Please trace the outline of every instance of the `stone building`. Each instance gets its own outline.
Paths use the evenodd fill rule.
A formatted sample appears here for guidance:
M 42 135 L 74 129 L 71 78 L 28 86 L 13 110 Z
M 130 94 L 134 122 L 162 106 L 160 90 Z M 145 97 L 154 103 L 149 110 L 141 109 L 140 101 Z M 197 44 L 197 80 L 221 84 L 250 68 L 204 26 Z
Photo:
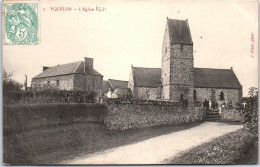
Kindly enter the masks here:
M 103 81 L 103 95 L 106 96 L 108 95 L 106 94 L 110 91 L 112 99 L 113 98 L 121 98 L 126 95 L 130 93 L 128 86 L 128 81 L 117 80 L 111 79 L 106 80 L 108 81 Z
M 161 69 L 159 68 L 151 68 L 135 67 L 131 66 L 131 71 L 130 73 L 128 86 L 131 90 L 133 96 L 137 98 L 146 99 L 153 99 L 153 100 L 157 99 L 161 99 L 161 80 L 160 82 L 161 76 Z
M 66 64 L 54 66 L 52 67 L 43 67 L 43 72 L 42 72 L 33 78 L 32 79 L 32 88 L 34 91 L 48 89 L 71 90 L 93 91 L 99 94 L 103 93 L 102 92 L 103 80 L 103 76 L 93 68 L 93 60 L 94 59 L 85 57 L 83 61 L 74 62 Z
M 194 68 L 193 43 L 187 19 L 185 20 L 167 19 L 162 48 L 162 68 L 149 68 L 131 67 L 128 87 L 130 88 L 134 97 L 148 99 L 161 99 L 175 101 L 181 101 L 185 99 L 190 103 L 197 101 L 203 101 L 205 100 L 210 101 L 214 100 L 220 104 L 224 103 L 230 103 L 235 104 L 242 99 L 242 87 L 237 78 L 232 68 L 230 69 Z

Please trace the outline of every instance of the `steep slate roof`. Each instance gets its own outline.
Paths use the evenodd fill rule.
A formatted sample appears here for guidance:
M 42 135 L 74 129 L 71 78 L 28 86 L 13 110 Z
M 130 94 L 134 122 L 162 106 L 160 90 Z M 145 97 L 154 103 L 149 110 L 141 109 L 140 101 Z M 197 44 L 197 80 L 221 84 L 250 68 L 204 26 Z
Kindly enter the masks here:
M 134 80 L 134 85 L 138 87 L 159 87 L 161 83 L 161 68 L 150 68 L 136 67 L 132 67 Z
M 216 88 L 240 88 L 242 87 L 233 70 L 231 69 L 219 69 L 201 68 L 194 68 L 194 86 L 197 87 Z
M 168 19 L 167 22 L 169 31 L 169 35 L 170 37 L 171 43 L 188 44 L 193 44 L 192 40 L 188 23 L 186 20 L 180 20 L 172 19 Z
M 128 81 L 124 81 L 120 80 L 109 79 L 108 81 L 113 89 L 119 88 L 123 89 L 127 89 L 128 87 Z
M 84 74 L 84 62 L 82 61 L 76 61 L 78 62 L 74 62 L 61 65 L 51 67 L 34 77 L 34 79 L 41 78 L 56 76 L 64 75 L 69 74 Z M 102 76 L 101 74 L 94 69 L 93 70 L 93 74 L 89 74 L 92 75 Z
M 234 88 L 238 89 L 242 88 L 242 87 L 233 70 L 229 69 L 220 69 L 200 68 L 194 68 L 194 86 L 196 87 L 211 88 Z M 159 68 L 147 68 L 133 67 L 134 82 L 136 87 L 158 87 L 161 83 L 161 69 Z

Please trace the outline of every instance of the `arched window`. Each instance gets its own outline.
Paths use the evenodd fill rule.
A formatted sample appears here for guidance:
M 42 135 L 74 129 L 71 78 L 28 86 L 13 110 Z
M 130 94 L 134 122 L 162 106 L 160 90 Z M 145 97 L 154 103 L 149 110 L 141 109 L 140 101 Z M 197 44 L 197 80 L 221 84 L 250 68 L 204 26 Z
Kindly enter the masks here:
M 198 100 L 197 99 L 196 90 L 194 90 L 194 101 Z
M 180 101 L 183 102 L 184 98 L 182 93 L 180 96 Z
M 224 93 L 222 91 L 220 94 L 220 100 L 224 100 Z

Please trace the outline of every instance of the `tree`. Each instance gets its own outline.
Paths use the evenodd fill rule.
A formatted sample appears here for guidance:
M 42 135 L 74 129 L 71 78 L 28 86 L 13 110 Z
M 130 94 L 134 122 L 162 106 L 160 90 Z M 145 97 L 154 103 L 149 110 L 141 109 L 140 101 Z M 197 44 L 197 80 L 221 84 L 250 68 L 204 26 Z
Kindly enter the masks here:
M 246 128 L 250 130 L 253 134 L 257 135 L 258 133 L 258 93 L 257 88 L 253 87 L 249 88 L 248 94 L 250 97 L 245 99 L 246 103 L 246 107 L 242 109 L 244 110 L 243 111 L 245 119 L 245 124 Z
M 11 79 L 12 75 L 13 77 L 14 72 L 7 72 L 4 67 L 3 72 L 3 81 L 7 81 L 7 80 Z
M 12 79 L 12 77 L 14 73 L 15 72 L 8 72 L 4 69 L 2 76 L 3 74 L 3 90 L 4 92 L 9 91 L 21 91 L 21 90 L 23 86 L 24 85 Z

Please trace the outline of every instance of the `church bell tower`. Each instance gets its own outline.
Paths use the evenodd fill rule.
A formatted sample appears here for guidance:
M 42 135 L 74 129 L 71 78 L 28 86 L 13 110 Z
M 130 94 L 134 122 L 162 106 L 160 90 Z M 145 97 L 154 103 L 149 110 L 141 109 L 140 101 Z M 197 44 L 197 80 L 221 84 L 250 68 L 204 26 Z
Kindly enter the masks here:
M 168 16 L 165 30 L 163 43 L 162 50 L 162 69 L 161 73 L 162 91 L 161 97 L 166 100 L 181 101 L 187 99 L 189 104 L 193 103 L 194 84 L 193 77 L 194 62 L 193 55 L 193 44 L 188 23 L 188 20 L 182 20 L 168 19 Z

